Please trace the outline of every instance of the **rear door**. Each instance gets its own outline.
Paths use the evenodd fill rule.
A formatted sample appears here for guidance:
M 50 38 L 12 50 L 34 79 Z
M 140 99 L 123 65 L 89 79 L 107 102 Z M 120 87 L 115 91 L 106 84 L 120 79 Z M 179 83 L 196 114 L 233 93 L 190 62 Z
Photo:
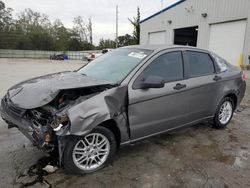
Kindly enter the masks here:
M 217 106 L 220 88 L 220 84 L 219 84 L 222 79 L 220 75 L 216 75 L 215 64 L 212 58 L 208 53 L 200 51 L 190 51 L 188 50 L 184 52 L 185 59 L 187 63 L 188 67 L 188 75 L 189 79 L 186 81 L 190 91 L 188 96 L 190 105 L 189 110 L 188 122 L 192 122 L 208 117 L 213 116 L 215 107 Z
M 183 56 L 181 51 L 166 51 L 159 54 L 141 68 L 131 80 L 128 87 L 129 91 L 129 105 L 128 109 L 131 137 L 134 140 L 151 135 L 173 128 L 180 126 L 187 123 L 187 119 L 189 102 L 186 96 L 187 87 L 184 72 Z M 137 83 L 141 80 L 150 75 L 163 77 L 165 81 L 165 86 L 162 88 L 137 89 Z

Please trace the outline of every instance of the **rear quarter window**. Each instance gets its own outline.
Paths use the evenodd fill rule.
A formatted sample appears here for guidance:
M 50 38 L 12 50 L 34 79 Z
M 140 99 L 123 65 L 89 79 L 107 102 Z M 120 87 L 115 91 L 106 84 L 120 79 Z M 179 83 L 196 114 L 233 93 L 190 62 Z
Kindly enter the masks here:
M 218 66 L 219 70 L 219 72 L 224 72 L 228 70 L 228 66 L 226 60 L 225 60 L 217 55 L 213 53 L 211 53 L 211 54 Z

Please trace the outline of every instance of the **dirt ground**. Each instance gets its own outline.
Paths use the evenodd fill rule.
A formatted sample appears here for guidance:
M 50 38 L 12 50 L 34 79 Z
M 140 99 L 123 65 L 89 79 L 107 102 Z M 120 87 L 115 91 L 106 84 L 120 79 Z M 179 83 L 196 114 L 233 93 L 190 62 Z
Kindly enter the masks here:
M 16 129 L 7 129 L 7 125 L 0 119 L 0 187 L 76 187 L 141 187 L 145 188 L 154 187 L 158 188 L 175 187 L 250 187 L 250 88 L 250 80 L 248 77 L 247 84 L 247 92 L 244 99 L 227 128 L 220 130 L 213 129 L 209 123 L 204 123 L 188 128 L 184 128 L 159 136 L 154 137 L 120 149 L 113 163 L 109 166 L 98 172 L 92 174 L 80 176 L 68 174 L 65 170 L 59 169 L 52 174 L 48 174 L 38 168 L 43 162 L 45 154 L 40 151 L 31 145 L 29 141 Z M 63 61 L 12 59 L 0 59 L 0 99 L 4 95 L 7 89 L 14 84 L 28 78 L 48 73 L 66 70 L 73 70 L 83 65 L 83 61 Z

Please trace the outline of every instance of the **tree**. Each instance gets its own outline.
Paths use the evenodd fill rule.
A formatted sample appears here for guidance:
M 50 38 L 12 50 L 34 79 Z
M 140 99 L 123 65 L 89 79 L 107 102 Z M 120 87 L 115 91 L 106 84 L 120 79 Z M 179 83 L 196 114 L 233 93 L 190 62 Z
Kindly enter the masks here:
M 85 23 L 84 22 L 81 16 L 76 16 L 78 17 L 75 17 L 73 21 L 74 25 L 73 30 L 75 30 L 75 31 L 80 38 L 79 37 L 80 41 L 88 41 L 88 30 Z
M 1 49 L 6 48 L 14 48 L 16 44 L 17 33 L 15 33 L 15 21 L 12 17 L 12 13 L 13 9 L 9 8 L 6 8 L 5 4 L 0 0 L 0 47 Z
M 23 31 L 27 33 L 31 32 L 35 30 L 39 30 L 41 29 L 45 30 L 50 28 L 51 26 L 50 20 L 48 19 L 48 15 L 43 14 L 34 11 L 29 8 L 27 10 L 26 8 L 23 12 L 19 13 L 17 23 L 18 27 L 20 27 Z
M 98 49 L 102 50 L 100 49 L 111 48 L 115 48 L 116 46 L 116 42 L 115 41 L 108 39 L 103 40 L 105 39 L 101 39 L 99 43 L 98 48 Z
M 75 17 L 73 21 L 74 25 L 73 29 L 77 34 L 79 37 L 81 42 L 90 43 L 92 46 L 93 42 L 93 37 L 92 26 L 92 22 L 91 18 L 89 18 L 87 24 L 84 22 L 81 16 L 76 16 L 78 17 Z
M 91 44 L 88 42 L 82 42 L 82 50 L 93 50 L 97 48 L 92 44 Z
M 4 3 L 0 0 L 0 49 L 12 49 L 35 50 L 57 50 L 61 51 L 74 50 L 86 50 L 95 49 L 95 47 L 92 43 L 93 39 L 92 32 L 92 21 L 90 17 L 86 25 L 83 19 L 79 16 L 74 19 L 74 28 L 70 29 L 66 28 L 61 21 L 57 18 L 52 24 L 50 21 L 48 16 L 39 12 L 34 11 L 31 9 L 26 9 L 18 14 L 17 19 L 13 19 L 12 14 L 12 8 L 6 8 Z
M 51 25 L 50 20 L 49 20 L 47 15 L 36 12 L 30 9 L 26 9 L 18 15 L 18 20 L 16 21 L 16 25 L 17 29 L 20 33 L 21 36 L 17 42 L 17 45 L 19 48 L 22 47 L 22 49 L 44 50 L 52 50 L 53 48 L 53 38 L 50 31 Z
M 78 38 L 80 43 L 81 43 L 82 49 L 83 50 L 88 50 L 95 49 L 95 46 L 93 44 L 92 27 L 92 22 L 91 18 L 88 19 L 88 23 L 86 25 L 85 23 L 82 18 L 83 17 L 77 16 L 79 17 L 75 17 L 73 22 L 74 24 L 73 31 L 75 34 L 75 38 Z
M 128 17 L 128 19 L 133 26 L 134 26 L 133 37 L 135 41 L 135 44 L 139 44 L 140 42 L 140 10 L 138 6 L 137 8 L 137 17 L 134 17 L 133 20 L 129 19 Z
M 122 36 L 118 36 L 117 41 L 118 39 L 118 46 L 120 47 L 124 46 L 133 45 L 135 44 L 135 40 L 134 39 L 131 35 L 127 34 L 126 34 Z
M 12 13 L 13 9 L 9 8 L 6 8 L 4 2 L 0 1 L 0 31 L 9 31 L 12 26 L 13 26 L 14 22 L 13 18 L 12 17 Z
M 82 46 L 81 42 L 76 38 L 70 38 L 68 44 L 68 50 L 73 51 L 77 51 L 82 50 L 83 47 Z
M 73 34 L 72 35 L 71 31 L 64 27 L 64 26 L 60 19 L 56 19 L 53 23 L 50 33 L 51 33 L 54 43 L 54 49 L 62 51 L 65 51 L 69 49 L 69 43 L 70 38 Z

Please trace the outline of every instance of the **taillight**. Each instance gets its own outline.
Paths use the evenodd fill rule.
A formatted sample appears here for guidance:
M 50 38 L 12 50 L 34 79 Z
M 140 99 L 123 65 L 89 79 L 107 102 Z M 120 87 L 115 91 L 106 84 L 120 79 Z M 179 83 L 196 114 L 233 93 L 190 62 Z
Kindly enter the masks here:
M 243 81 L 247 80 L 247 75 L 245 71 L 242 71 L 242 79 Z

